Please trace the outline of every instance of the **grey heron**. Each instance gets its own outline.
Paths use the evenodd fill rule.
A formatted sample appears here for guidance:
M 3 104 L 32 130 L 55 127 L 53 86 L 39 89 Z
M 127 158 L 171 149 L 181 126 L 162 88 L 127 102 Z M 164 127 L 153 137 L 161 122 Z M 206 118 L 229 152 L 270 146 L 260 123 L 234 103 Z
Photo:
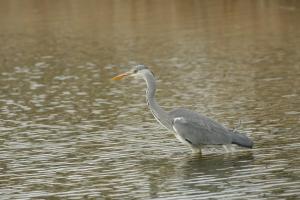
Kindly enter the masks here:
M 245 135 L 240 133 L 234 130 L 230 130 L 221 124 L 199 113 L 187 109 L 181 108 L 176 109 L 169 112 L 165 111 L 157 102 L 155 98 L 156 86 L 156 81 L 153 73 L 147 66 L 143 65 L 137 65 L 131 70 L 125 73 L 123 73 L 112 78 L 112 80 L 118 80 L 122 79 L 127 76 L 139 77 L 144 79 L 147 85 L 146 96 L 147 103 L 149 108 L 156 120 L 163 126 L 169 130 L 173 132 L 178 140 L 192 148 L 194 152 L 201 152 L 201 148 L 207 145 L 228 145 L 235 144 L 243 147 L 252 148 L 254 143 Z

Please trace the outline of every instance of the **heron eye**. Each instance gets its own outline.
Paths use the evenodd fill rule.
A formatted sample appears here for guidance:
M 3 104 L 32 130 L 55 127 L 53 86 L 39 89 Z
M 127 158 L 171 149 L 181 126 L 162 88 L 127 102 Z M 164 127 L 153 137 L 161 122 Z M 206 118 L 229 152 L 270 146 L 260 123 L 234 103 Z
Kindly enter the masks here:
M 139 71 L 136 69 L 132 72 L 137 73 Z

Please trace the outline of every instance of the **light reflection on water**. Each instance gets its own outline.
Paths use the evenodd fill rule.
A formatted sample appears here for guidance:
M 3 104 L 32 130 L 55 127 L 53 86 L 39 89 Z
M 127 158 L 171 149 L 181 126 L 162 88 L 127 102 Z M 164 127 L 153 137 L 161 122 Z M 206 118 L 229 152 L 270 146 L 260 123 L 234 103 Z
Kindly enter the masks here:
M 1 2 L 0 23 L 1 58 L 0 129 L 1 133 L 0 144 L 0 191 L 2 199 L 24 199 L 57 197 L 75 199 L 98 197 L 117 199 L 153 198 L 172 199 L 205 199 L 209 198 L 222 199 L 259 199 L 296 198 L 300 192 L 299 165 L 299 82 L 300 64 L 298 13 L 300 3 L 287 1 L 249 1 L 224 3 L 184 1 L 166 1 L 160 4 L 141 1 L 126 4 L 101 1 L 88 3 L 72 2 L 26 2 L 11 1 Z M 117 83 L 109 81 L 112 76 L 128 69 L 128 65 L 148 63 L 158 78 L 158 101 L 167 109 L 184 106 L 206 114 L 231 127 L 241 119 L 243 123 L 241 129 L 255 141 L 254 150 L 238 151 L 232 154 L 208 154 L 201 157 L 192 155 L 189 149 L 179 143 L 172 134 L 167 132 L 155 121 L 146 107 L 143 82 L 128 79 Z

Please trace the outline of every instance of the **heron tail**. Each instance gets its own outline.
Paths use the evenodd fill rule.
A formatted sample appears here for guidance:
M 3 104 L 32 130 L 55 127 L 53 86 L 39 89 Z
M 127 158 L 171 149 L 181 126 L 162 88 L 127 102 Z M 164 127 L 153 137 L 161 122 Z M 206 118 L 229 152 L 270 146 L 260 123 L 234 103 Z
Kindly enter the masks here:
M 236 130 L 235 132 L 232 132 L 232 144 L 236 144 L 240 146 L 248 148 L 252 148 L 253 146 L 253 141 L 246 136 L 246 135 L 239 133 L 238 134 Z

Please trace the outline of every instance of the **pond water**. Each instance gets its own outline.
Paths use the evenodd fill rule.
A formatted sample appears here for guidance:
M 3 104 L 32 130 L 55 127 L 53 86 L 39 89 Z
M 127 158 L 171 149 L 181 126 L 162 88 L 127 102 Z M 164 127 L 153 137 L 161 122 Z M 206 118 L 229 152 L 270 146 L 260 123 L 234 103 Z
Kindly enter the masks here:
M 0 181 L 0 199 L 297 199 L 300 195 L 300 27 L 300 1 L 277 0 L 216 1 L 167 0 L 163 1 L 13 1 L 0 1 Z M 145 103 L 145 82 L 128 79 L 116 83 L 109 79 L 115 75 L 125 71 L 135 64 L 145 64 L 151 67 L 158 80 L 157 100 L 167 110 L 177 107 L 184 107 L 198 111 L 232 128 L 241 120 L 240 131 L 246 133 L 255 143 L 253 150 L 239 149 L 232 153 L 215 152 L 195 155 L 155 121 Z

